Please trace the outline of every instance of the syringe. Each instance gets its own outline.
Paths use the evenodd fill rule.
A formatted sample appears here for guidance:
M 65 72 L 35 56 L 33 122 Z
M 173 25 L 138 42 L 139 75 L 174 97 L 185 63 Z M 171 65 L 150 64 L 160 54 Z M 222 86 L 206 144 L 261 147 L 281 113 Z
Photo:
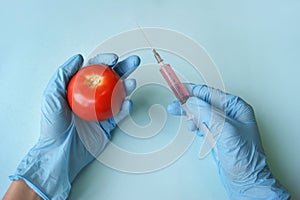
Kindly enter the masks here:
M 192 119 L 195 124 L 203 133 L 205 137 L 205 140 L 203 145 L 209 145 L 209 149 L 201 149 L 199 154 L 200 158 L 202 158 L 213 148 L 215 152 L 216 156 L 217 155 L 216 142 L 211 132 L 205 124 L 201 123 L 201 121 L 190 112 L 186 104 L 186 102 L 190 95 L 188 91 L 181 81 L 180 81 L 170 64 L 165 64 L 160 56 L 154 48 L 152 50 L 156 59 L 160 66 L 160 71 L 163 77 L 174 94 L 181 104 L 182 109 L 184 110 L 186 114 L 188 119 Z

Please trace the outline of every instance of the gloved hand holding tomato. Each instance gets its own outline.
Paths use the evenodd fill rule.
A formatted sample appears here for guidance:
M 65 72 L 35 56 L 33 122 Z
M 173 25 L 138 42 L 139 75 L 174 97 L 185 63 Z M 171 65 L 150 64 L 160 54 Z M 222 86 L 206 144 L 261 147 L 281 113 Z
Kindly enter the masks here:
M 135 80 L 131 79 L 126 79 L 130 73 L 134 71 L 140 63 L 140 58 L 137 56 L 131 56 L 118 63 L 118 56 L 114 54 L 100 54 L 89 60 L 88 65 L 101 66 L 105 65 L 105 72 L 85 82 L 81 82 L 78 80 L 86 80 L 78 77 L 80 68 L 84 72 L 89 67 L 82 67 L 83 59 L 81 55 L 75 55 L 59 68 L 49 82 L 42 96 L 40 132 L 40 138 L 36 144 L 23 159 L 19 165 L 14 175 L 10 176 L 10 180 L 22 180 L 40 196 L 44 199 L 66 199 L 71 189 L 71 184 L 79 172 L 99 155 L 111 137 L 110 132 L 116 127 L 117 123 L 126 117 L 129 113 L 132 106 L 132 101 L 123 98 L 135 89 Z M 111 99 L 115 84 L 119 84 L 117 89 L 120 97 L 117 97 L 117 113 L 109 112 L 105 113 L 103 118 L 93 118 L 89 121 L 83 120 L 72 113 L 67 100 L 67 95 L 77 95 L 76 100 L 82 103 L 82 109 L 85 105 L 89 106 L 93 104 L 85 104 L 90 101 L 94 102 L 94 105 L 103 104 L 105 109 L 111 109 Z M 88 99 L 84 96 L 90 85 L 97 95 L 99 91 L 105 92 L 110 91 L 108 95 L 102 97 L 104 98 Z M 87 141 L 92 143 L 93 151 L 83 142 L 82 137 L 86 137 Z M 79 79 L 70 86 L 70 81 L 73 76 Z M 89 137 L 89 134 L 96 134 L 97 140 Z M 70 106 L 74 109 L 74 97 Z M 87 72 L 86 76 L 89 77 L 91 74 Z M 112 113 L 114 116 L 107 119 Z M 69 89 L 67 93 L 67 85 L 69 85 Z

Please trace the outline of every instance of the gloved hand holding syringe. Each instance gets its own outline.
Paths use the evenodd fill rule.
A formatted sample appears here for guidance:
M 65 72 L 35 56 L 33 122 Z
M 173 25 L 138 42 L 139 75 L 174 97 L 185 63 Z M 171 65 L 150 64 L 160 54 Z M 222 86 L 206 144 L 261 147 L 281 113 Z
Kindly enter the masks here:
M 203 123 L 189 111 L 188 107 L 186 106 L 186 102 L 190 95 L 188 91 L 185 87 L 183 83 L 181 82 L 172 68 L 170 64 L 165 64 L 160 56 L 154 48 L 152 50 L 156 59 L 160 66 L 160 71 L 163 77 L 174 94 L 179 101 L 181 105 L 182 108 L 186 114 L 188 119 L 192 119 L 198 129 L 200 129 L 203 134 L 205 137 L 204 144 L 202 145 L 208 145 L 210 146 L 209 150 L 214 149 L 216 156 L 217 154 L 216 141 L 213 137 L 212 133 L 211 132 L 205 124 Z M 207 151 L 203 151 L 203 148 L 201 148 L 199 153 L 199 157 L 202 158 L 208 153 Z

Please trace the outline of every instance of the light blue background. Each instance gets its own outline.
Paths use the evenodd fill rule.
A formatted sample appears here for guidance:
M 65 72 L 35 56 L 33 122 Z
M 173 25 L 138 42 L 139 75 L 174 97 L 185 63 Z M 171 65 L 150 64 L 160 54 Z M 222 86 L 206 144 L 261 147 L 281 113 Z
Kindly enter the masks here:
M 1 88 L 0 109 L 0 149 L 0 197 L 4 194 L 10 183 L 7 176 L 13 173 L 16 167 L 27 151 L 37 141 L 39 133 L 40 103 L 41 95 L 45 86 L 57 67 L 73 54 L 80 53 L 86 56 L 101 42 L 111 36 L 137 27 L 136 22 L 143 26 L 169 28 L 186 34 L 204 46 L 218 67 L 228 92 L 241 96 L 254 107 L 269 165 L 275 175 L 288 189 L 296 200 L 300 198 L 299 152 L 300 138 L 299 130 L 300 114 L 299 76 L 300 30 L 300 2 L 295 0 L 281 1 L 240 1 L 236 0 L 230 1 L 158 1 L 105 1 L 15 1 L 1 1 L 0 12 L 0 53 L 1 57 L 0 68 L 0 84 Z M 147 174 L 135 175 L 117 172 L 96 162 L 87 167 L 79 176 L 73 185 L 70 199 L 228 199 L 219 179 L 216 167 L 210 156 L 200 161 L 195 157 L 201 141 L 196 139 L 185 155 L 172 165 L 160 171 Z

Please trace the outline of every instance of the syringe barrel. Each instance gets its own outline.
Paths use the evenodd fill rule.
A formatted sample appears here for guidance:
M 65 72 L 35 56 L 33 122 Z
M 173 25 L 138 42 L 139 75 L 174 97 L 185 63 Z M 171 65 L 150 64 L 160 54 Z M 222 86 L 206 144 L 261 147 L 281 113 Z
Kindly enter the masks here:
M 163 77 L 178 100 L 179 100 L 181 104 L 184 104 L 188 98 L 189 96 L 189 92 L 181 82 L 170 65 L 168 64 L 161 63 L 161 66 L 160 71 Z

